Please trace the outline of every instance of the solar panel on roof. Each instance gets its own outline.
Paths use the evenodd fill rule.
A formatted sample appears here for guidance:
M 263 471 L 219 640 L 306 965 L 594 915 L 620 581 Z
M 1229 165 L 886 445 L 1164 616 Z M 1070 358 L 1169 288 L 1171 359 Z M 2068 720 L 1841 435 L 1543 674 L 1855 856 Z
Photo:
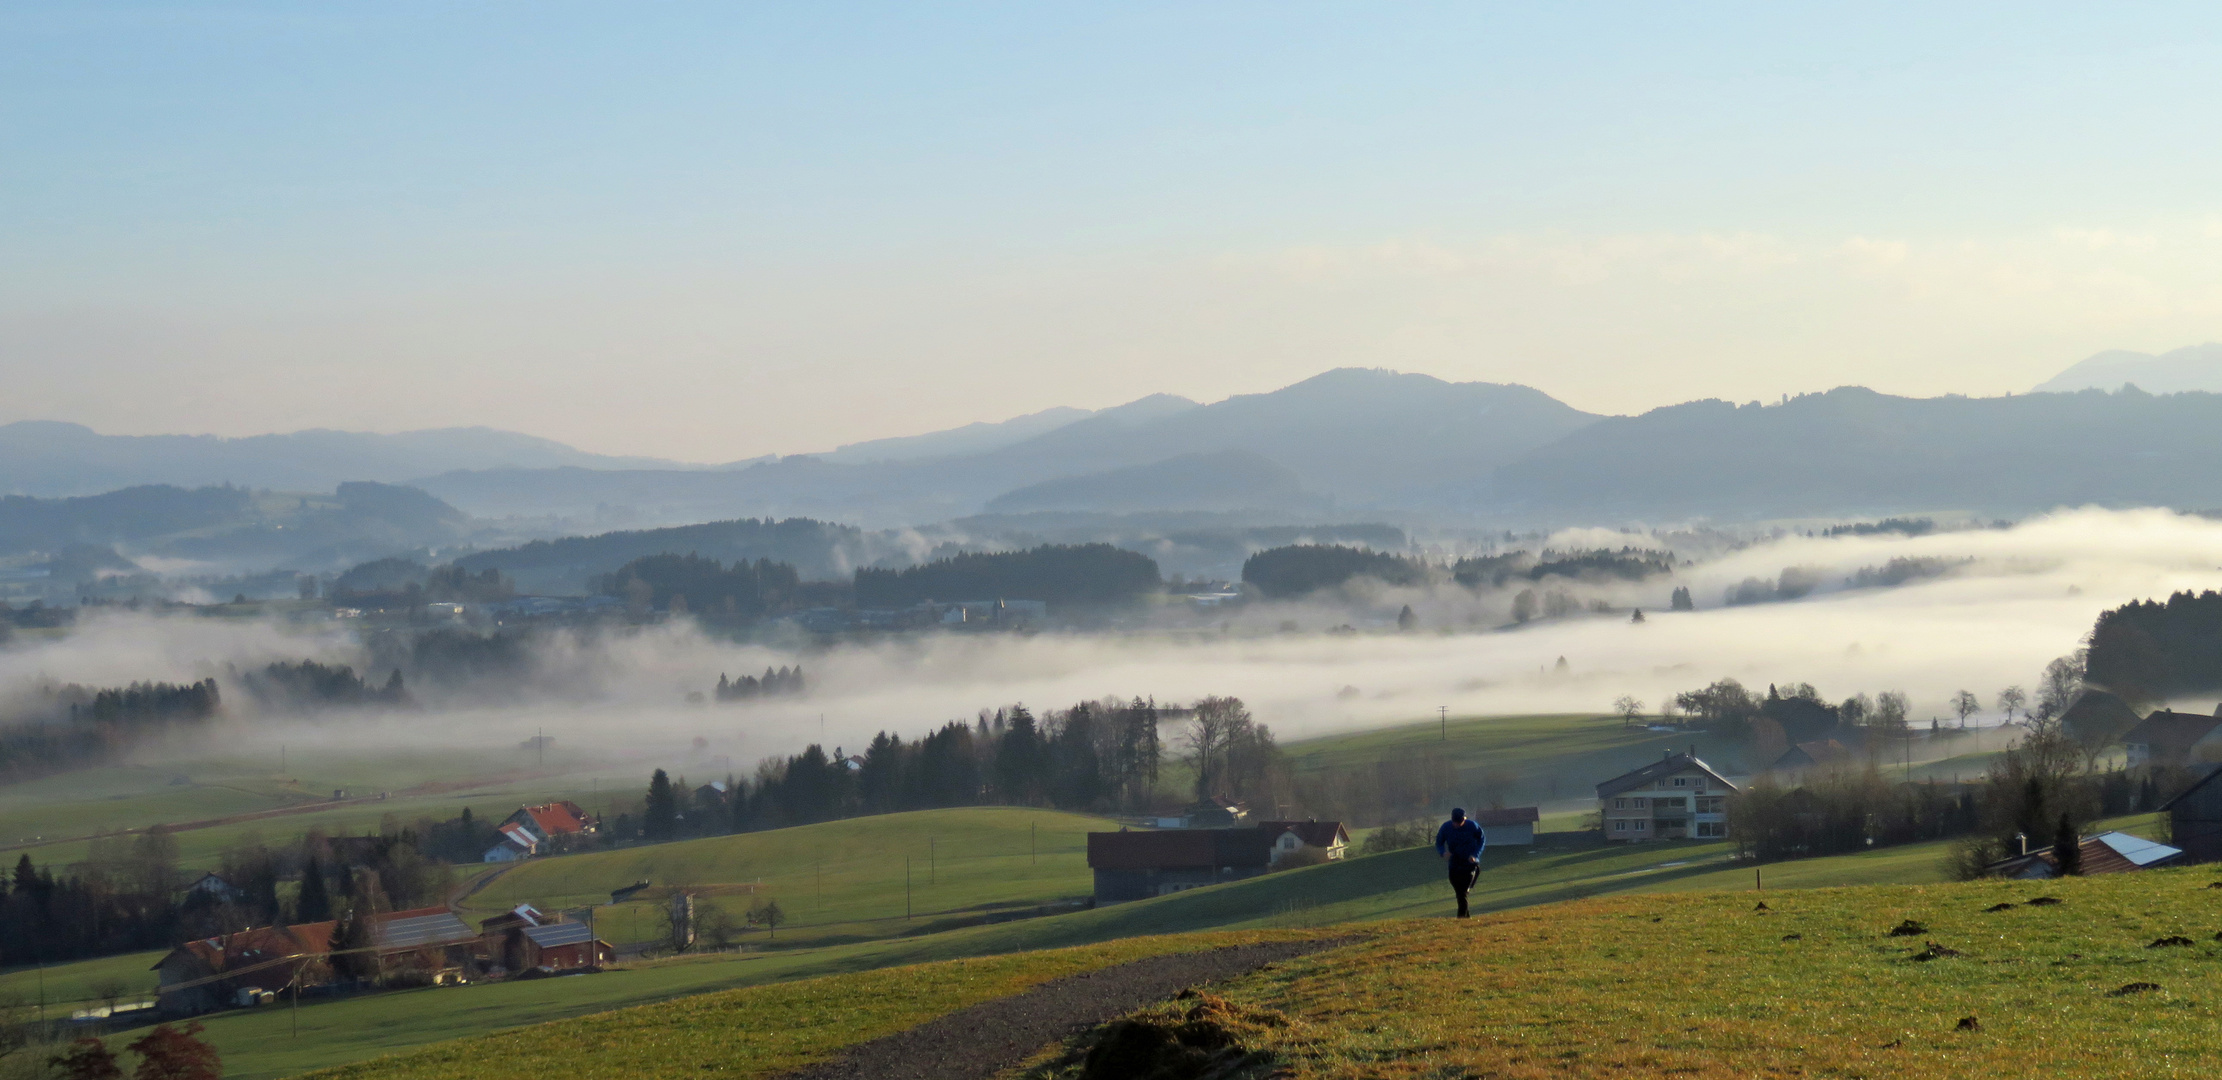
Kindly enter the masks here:
M 2112 849 L 2130 862 L 2141 867 L 2182 853 L 2179 849 L 2120 832 L 2108 832 L 2094 838 Z
M 380 942 L 382 946 L 404 947 L 431 944 L 445 944 L 469 939 L 476 936 L 470 928 L 452 913 L 444 913 L 392 920 L 381 927 Z
M 590 940 L 592 936 L 588 926 L 581 923 L 556 923 L 523 928 L 523 934 L 541 948 L 547 948 L 584 943 Z

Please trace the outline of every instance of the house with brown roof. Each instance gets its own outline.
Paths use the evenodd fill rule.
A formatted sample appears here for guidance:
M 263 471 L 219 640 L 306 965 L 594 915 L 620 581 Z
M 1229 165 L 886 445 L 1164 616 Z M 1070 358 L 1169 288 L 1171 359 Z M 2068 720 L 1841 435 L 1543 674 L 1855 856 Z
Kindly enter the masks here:
M 377 957 L 388 973 L 415 972 L 434 984 L 465 981 L 473 971 L 476 963 L 483 955 L 482 936 L 443 905 L 384 913 L 373 917 L 371 934 Z
M 181 943 L 152 967 L 158 977 L 157 1008 L 165 1015 L 180 1016 L 201 1013 L 229 1004 L 243 989 L 273 993 L 299 981 L 302 986 L 323 985 L 331 980 L 327 956 L 336 923 L 326 922 L 264 927 Z
M 1270 837 L 1269 866 L 1277 866 L 1311 848 L 1324 852 L 1328 861 L 1344 858 L 1350 838 L 1348 833 L 1340 821 L 1322 822 L 1312 818 L 1306 821 L 1262 821 L 1255 826 Z
M 532 806 L 522 807 L 503 821 L 502 825 L 519 825 L 528 828 L 544 840 L 577 834 L 595 832 L 595 826 L 583 809 L 573 802 L 567 800 Z
M 588 924 L 570 921 L 560 914 L 546 914 L 526 903 L 480 923 L 487 961 L 513 975 L 532 971 L 555 972 L 602 966 L 614 960 L 614 948 L 607 942 L 594 937 Z
M 2128 768 L 2178 766 L 2197 762 L 2222 761 L 2222 717 L 2183 713 L 2162 709 L 2149 714 L 2120 738 L 2128 753 Z
M 1855 759 L 1852 750 L 1836 738 L 1794 743 L 1769 766 L 1767 771 L 1785 777 L 1789 783 L 1796 784 L 1809 775 L 1844 769 L 1852 765 Z
M 2181 849 L 2116 831 L 2081 838 L 2078 846 L 2081 873 L 2086 876 L 2129 872 L 2180 863 L 2186 853 Z M 1985 875 L 2017 879 L 2047 879 L 2060 876 L 2059 860 L 2053 845 L 1998 861 L 1985 868 Z
M 1264 874 L 1272 865 L 1272 845 L 1277 837 L 1257 828 L 1222 828 L 1088 833 L 1088 863 L 1094 875 L 1094 897 L 1098 904 L 1136 900 Z
M 1727 805 L 1739 789 L 1693 753 L 1666 752 L 1661 760 L 1599 784 L 1596 789 L 1607 839 L 1627 842 L 1690 838 L 1715 839 L 1728 837 Z

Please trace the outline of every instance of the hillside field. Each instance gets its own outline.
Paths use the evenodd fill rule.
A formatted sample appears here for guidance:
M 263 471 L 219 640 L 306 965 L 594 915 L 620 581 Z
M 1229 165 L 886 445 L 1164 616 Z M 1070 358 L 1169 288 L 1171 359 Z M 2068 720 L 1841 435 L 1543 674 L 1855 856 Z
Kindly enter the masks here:
M 468 899 L 466 910 L 479 919 L 524 902 L 551 912 L 599 903 L 595 918 L 600 937 L 620 944 L 660 939 L 669 891 L 683 888 L 696 893 L 698 913 L 714 905 L 737 922 L 759 897 L 777 901 L 790 921 L 767 940 L 761 931 L 747 936 L 753 946 L 823 944 L 916 934 L 980 919 L 998 912 L 1085 901 L 1092 891 L 1092 875 L 1086 864 L 1086 832 L 1117 830 L 1119 823 L 1091 816 L 1022 808 L 980 807 L 898 813 L 775 830 L 533 860 L 503 873 Z M 645 879 L 655 885 L 638 899 L 611 906 L 609 892 Z
M 1370 924 L 1352 945 L 1282 964 L 1218 987 L 1241 1047 L 1268 1057 L 1226 1077 L 1738 1077 L 1761 1075 L 2026 1078 L 2206 1076 L 2222 1031 L 2222 908 L 2213 867 L 2058 881 L 1832 888 L 1754 894 L 1714 892 L 1601 897 L 1458 920 L 1407 920 Z M 1074 953 L 1048 953 L 838 976 L 703 997 L 434 1047 L 319 1075 L 357 1079 L 722 1075 L 765 1077 L 885 1031 L 960 1007 L 989 978 L 1014 991 L 1048 963 L 1072 964 Z M 1141 1018 L 1178 1022 L 1186 1002 L 1145 1009 Z M 1073 1075 L 1053 1062 L 1028 1074 L 1040 1080 Z

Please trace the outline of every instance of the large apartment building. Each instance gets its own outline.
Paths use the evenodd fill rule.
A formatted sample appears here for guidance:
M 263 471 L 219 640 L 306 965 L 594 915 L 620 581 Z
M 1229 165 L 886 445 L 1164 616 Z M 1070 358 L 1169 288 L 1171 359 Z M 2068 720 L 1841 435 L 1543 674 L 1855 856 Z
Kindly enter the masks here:
M 1712 839 L 1728 837 L 1727 803 L 1739 790 L 1694 754 L 1666 752 L 1662 760 L 1597 785 L 1605 835 L 1609 840 L 1634 841 L 1691 838 Z

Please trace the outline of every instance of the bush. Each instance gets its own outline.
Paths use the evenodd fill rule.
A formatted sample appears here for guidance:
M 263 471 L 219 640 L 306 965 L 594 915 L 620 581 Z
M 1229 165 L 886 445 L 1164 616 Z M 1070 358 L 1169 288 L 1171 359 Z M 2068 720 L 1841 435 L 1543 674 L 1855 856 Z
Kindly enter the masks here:
M 1369 834 L 1361 848 L 1362 854 L 1373 854 L 1425 846 L 1432 844 L 1436 825 L 1427 819 L 1414 819 L 1404 823 L 1384 826 Z

